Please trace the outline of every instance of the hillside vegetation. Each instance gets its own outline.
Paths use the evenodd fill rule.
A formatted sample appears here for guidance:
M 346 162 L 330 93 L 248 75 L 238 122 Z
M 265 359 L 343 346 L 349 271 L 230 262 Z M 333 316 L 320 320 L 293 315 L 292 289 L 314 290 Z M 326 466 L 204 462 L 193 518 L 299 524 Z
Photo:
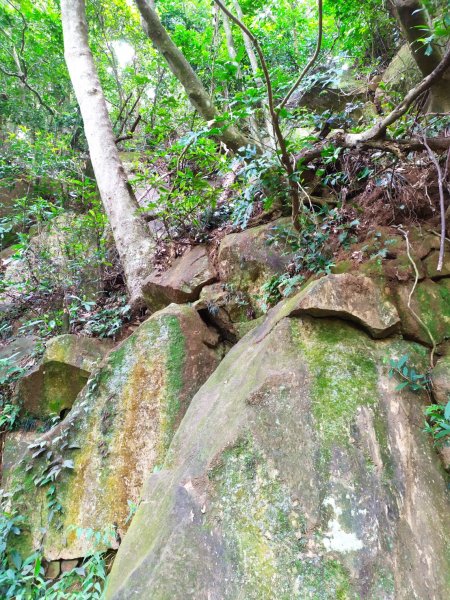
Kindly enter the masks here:
M 450 3 L 446 0 L 167 0 L 0 0 L 0 597 L 23 599 L 125 599 L 266 600 L 349 598 L 445 600 L 449 590 L 450 347 Z

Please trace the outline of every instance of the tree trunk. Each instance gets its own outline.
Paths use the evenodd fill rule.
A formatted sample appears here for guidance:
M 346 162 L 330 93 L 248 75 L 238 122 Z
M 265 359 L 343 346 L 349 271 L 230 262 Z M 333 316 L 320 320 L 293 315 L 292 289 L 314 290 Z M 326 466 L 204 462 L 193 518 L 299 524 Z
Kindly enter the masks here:
M 136 4 L 140 12 L 143 22 L 143 27 L 145 32 L 151 40 L 154 46 L 164 57 L 171 71 L 184 88 L 191 103 L 201 116 L 207 121 L 214 121 L 220 116 L 211 98 L 193 69 L 182 53 L 172 40 L 163 26 L 156 12 L 148 0 L 136 0 Z M 240 131 L 231 125 L 218 136 L 223 143 L 234 151 L 246 146 L 251 142 Z
M 264 84 L 262 79 L 257 75 L 259 70 L 257 57 L 253 48 L 252 42 L 248 36 L 244 32 L 242 32 L 244 43 L 249 60 L 255 83 L 256 83 L 257 87 L 262 87 Z M 267 106 L 263 106 L 262 108 L 269 141 L 269 145 L 272 149 L 275 147 L 273 126 Z M 233 0 L 233 4 L 238 18 L 242 23 L 244 20 L 244 16 L 240 5 L 237 0 Z
M 225 34 L 227 48 L 230 59 L 232 62 L 236 63 L 237 67 L 237 78 L 240 79 L 241 77 L 241 71 L 240 66 L 237 62 L 237 54 L 234 43 L 231 26 L 228 17 L 225 13 L 222 13 L 222 17 Z
M 431 28 L 430 19 L 425 7 L 420 0 L 395 0 L 395 6 L 398 20 L 405 36 L 408 42 L 413 56 L 418 66 L 424 77 L 428 76 L 438 65 L 442 59 L 442 55 L 439 48 L 436 44 L 426 45 L 420 40 L 428 36 Z M 428 108 L 430 112 L 450 112 L 450 75 L 448 72 L 430 90 L 430 100 Z
M 144 222 L 137 213 L 138 206 L 119 156 L 105 100 L 89 45 L 84 0 L 61 0 L 62 22 L 63 27 L 65 58 L 81 113 L 93 168 L 103 204 L 111 226 L 116 246 L 124 271 L 131 303 L 134 307 L 142 301 L 141 289 L 143 281 L 152 269 L 152 251 L 153 243 Z

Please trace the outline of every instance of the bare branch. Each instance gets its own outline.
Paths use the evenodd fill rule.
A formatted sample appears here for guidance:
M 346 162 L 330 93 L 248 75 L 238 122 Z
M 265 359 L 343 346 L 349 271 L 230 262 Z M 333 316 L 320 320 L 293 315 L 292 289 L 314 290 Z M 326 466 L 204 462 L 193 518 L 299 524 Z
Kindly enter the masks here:
M 129 130 L 128 133 L 115 139 L 115 143 L 117 144 L 122 141 L 129 140 L 127 139 L 132 139 L 134 133 L 138 125 L 141 120 L 141 115 L 139 114 L 136 118 Z
M 402 101 L 385 117 L 381 119 L 371 128 L 363 132 L 356 134 L 347 134 L 346 138 L 349 144 L 355 144 L 373 139 L 378 139 L 385 136 L 387 128 L 404 115 L 412 104 L 419 96 L 432 87 L 435 83 L 441 79 L 450 65 L 450 47 L 446 52 L 442 60 L 435 69 L 416 86 L 408 92 Z
M 438 185 L 440 205 L 440 219 L 441 223 L 440 246 L 437 269 L 438 273 L 442 270 L 444 257 L 445 247 L 446 222 L 445 217 L 444 182 L 445 178 L 438 160 L 435 154 L 429 146 L 424 135 L 423 139 L 423 143 L 434 166 L 438 177 Z
M 25 73 L 20 73 L 10 72 L 5 69 L 0 65 L 0 72 L 3 72 L 5 75 L 19 79 L 25 87 L 35 95 L 39 102 L 49 113 L 52 117 L 56 114 L 53 108 L 48 105 L 43 99 L 39 92 L 33 87 L 28 83 Z

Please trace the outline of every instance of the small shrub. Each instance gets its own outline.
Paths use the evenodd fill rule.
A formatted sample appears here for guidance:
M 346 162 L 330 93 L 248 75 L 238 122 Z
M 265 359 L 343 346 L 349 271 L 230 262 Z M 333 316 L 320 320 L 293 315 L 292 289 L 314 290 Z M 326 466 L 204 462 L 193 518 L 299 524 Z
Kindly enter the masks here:
M 409 355 L 403 355 L 397 359 L 390 359 L 389 363 L 390 365 L 389 376 L 394 378 L 395 374 L 403 380 L 395 387 L 397 391 L 407 388 L 414 392 L 423 391 L 428 391 L 430 386 L 428 374 L 418 374 L 415 369 L 408 364 L 409 359 Z
M 440 447 L 448 440 L 445 439 L 450 437 L 450 400 L 445 406 L 436 404 L 429 405 L 425 410 L 426 422 L 424 431 L 430 434 L 434 440 L 435 446 Z

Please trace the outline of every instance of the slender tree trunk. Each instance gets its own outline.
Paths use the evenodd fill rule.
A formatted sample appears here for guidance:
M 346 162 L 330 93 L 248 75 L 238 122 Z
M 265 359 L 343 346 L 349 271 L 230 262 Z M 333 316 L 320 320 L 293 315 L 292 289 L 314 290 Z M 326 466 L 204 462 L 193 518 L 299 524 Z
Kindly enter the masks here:
M 263 87 L 264 84 L 262 79 L 257 74 L 259 69 L 258 62 L 252 43 L 249 37 L 244 32 L 242 32 L 244 43 L 254 78 L 257 87 Z M 273 148 L 275 147 L 273 126 L 267 106 L 263 105 L 262 110 L 263 110 L 264 120 L 270 142 L 270 146 Z M 242 23 L 244 20 L 244 16 L 240 5 L 237 0 L 233 0 L 233 4 L 238 18 Z M 254 124 L 252 128 L 256 127 Z
M 93 168 L 103 204 L 112 228 L 114 239 L 124 271 L 132 305 L 141 303 L 141 289 L 143 281 L 152 269 L 152 240 L 144 222 L 137 213 L 138 206 L 119 156 L 105 100 L 89 45 L 84 0 L 61 0 L 62 21 L 64 40 L 65 58 L 82 116 Z
M 172 40 L 163 26 L 154 8 L 148 0 L 135 0 L 143 21 L 143 27 L 145 32 L 151 40 L 154 46 L 163 56 L 173 74 L 183 86 L 192 105 L 206 121 L 214 121 L 220 116 L 210 96 L 193 69 L 182 53 Z M 251 142 L 240 131 L 231 125 L 218 136 L 223 143 L 234 151 L 246 146 Z
M 222 17 L 225 34 L 227 48 L 230 59 L 232 62 L 236 63 L 237 69 L 237 77 L 239 80 L 242 76 L 240 66 L 237 62 L 237 54 L 234 42 L 231 26 L 228 17 L 225 13 L 222 13 Z
M 237 64 L 237 72 L 236 74 L 238 79 L 242 79 L 242 73 L 239 65 L 236 60 L 237 56 L 230 22 L 226 13 L 222 12 L 222 17 L 225 34 L 227 49 L 231 60 Z M 249 118 L 249 128 L 252 139 L 257 140 L 260 145 L 263 146 L 263 141 L 260 133 L 255 115 L 253 113 Z M 218 5 L 213 5 L 218 9 Z
M 442 59 L 442 55 L 439 48 L 436 44 L 426 45 L 420 40 L 428 36 L 431 26 L 429 16 L 423 3 L 419 0 L 395 0 L 395 6 L 398 20 L 402 28 L 404 34 L 409 44 L 413 56 L 418 66 L 424 77 L 428 76 L 438 65 Z M 429 109 L 432 112 L 446 112 L 450 111 L 450 75 L 448 72 L 430 89 L 431 95 Z

